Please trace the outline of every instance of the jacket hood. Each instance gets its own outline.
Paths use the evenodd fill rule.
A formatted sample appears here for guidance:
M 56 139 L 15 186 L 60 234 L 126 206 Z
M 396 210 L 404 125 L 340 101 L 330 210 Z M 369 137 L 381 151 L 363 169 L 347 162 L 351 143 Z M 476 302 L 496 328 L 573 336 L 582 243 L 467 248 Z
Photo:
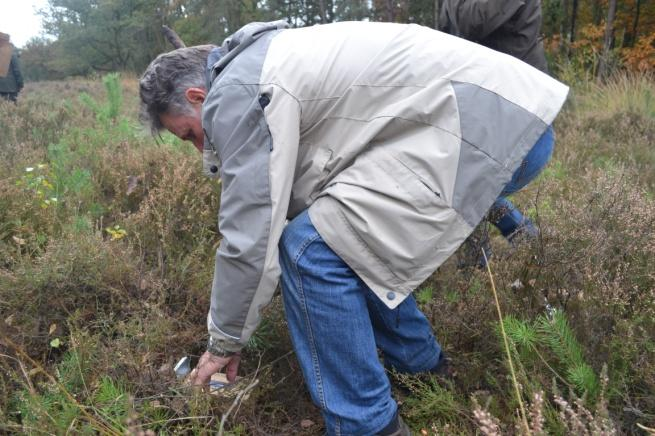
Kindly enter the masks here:
M 256 22 L 250 23 L 244 26 L 232 35 L 225 39 L 221 47 L 219 47 L 213 57 L 210 56 L 209 61 L 217 59 L 210 68 L 209 80 L 210 84 L 230 62 L 241 52 L 267 32 L 276 30 L 285 29 L 289 27 L 288 23 L 283 20 L 268 22 Z

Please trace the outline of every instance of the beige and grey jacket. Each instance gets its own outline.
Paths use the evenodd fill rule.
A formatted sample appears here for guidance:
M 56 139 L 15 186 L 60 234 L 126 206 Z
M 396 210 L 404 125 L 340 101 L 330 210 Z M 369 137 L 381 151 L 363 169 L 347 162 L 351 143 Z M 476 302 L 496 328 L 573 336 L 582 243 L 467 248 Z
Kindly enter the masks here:
M 283 22 L 250 24 L 231 37 L 222 47 L 224 56 L 211 67 L 210 88 L 201 114 L 206 135 L 204 157 L 206 171 L 223 179 L 218 227 L 223 237 L 217 252 L 208 327 L 210 333 L 226 350 L 240 350 L 257 327 L 261 309 L 270 302 L 279 279 L 278 243 L 286 221 L 308 208 L 311 220 L 325 241 L 390 308 L 394 308 L 452 254 L 478 224 L 537 139 L 553 121 L 564 102 L 569 88 L 521 61 L 464 40 L 418 25 L 349 22 L 286 30 Z

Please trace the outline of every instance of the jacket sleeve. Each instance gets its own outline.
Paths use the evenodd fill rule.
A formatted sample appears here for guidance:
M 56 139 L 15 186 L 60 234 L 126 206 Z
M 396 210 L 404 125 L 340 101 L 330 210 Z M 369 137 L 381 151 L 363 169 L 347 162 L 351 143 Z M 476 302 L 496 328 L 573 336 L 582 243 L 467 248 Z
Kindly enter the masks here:
M 482 40 L 505 23 L 525 4 L 525 0 L 444 0 L 439 19 L 439 28 L 443 31 L 468 40 L 475 41 Z
M 229 85 L 218 89 L 205 109 L 203 120 L 212 119 L 207 134 L 217 151 L 222 164 L 220 170 L 222 185 L 219 224 L 222 240 L 217 251 L 210 309 L 208 316 L 208 330 L 215 343 L 227 351 L 239 351 L 247 342 L 260 322 L 260 312 L 271 300 L 279 279 L 278 243 L 286 221 L 299 141 L 300 107 L 297 100 L 278 87 L 269 86 L 264 90 L 258 85 Z
M 22 76 L 19 65 L 18 57 L 14 48 L 14 54 L 13 52 L 10 66 L 12 70 L 17 86 L 17 90 L 19 91 L 23 88 L 24 84 L 23 76 Z

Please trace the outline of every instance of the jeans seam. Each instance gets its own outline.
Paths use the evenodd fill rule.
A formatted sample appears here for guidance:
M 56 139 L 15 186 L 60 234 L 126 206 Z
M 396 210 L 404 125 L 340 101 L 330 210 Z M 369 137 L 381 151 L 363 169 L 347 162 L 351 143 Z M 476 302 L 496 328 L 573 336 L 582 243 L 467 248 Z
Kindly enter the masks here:
M 321 236 L 317 233 L 317 234 L 305 240 L 294 257 L 293 265 L 295 270 L 299 295 L 301 302 L 301 308 L 305 319 L 312 357 L 312 361 L 314 369 L 314 374 L 317 381 L 316 385 L 320 403 L 322 408 L 327 410 L 327 404 L 326 404 L 317 352 L 316 349 L 314 336 L 309 317 L 309 312 L 306 305 L 306 300 L 301 276 L 298 267 L 298 261 L 303 254 L 307 247 Z
M 376 301 L 373 304 L 374 308 L 377 312 L 385 327 L 391 331 L 393 331 L 393 326 L 390 326 L 381 311 Z M 398 337 L 397 338 L 398 342 L 400 342 L 402 352 L 403 356 L 403 360 L 405 361 L 407 356 L 405 351 L 406 347 L 405 348 L 405 343 L 402 338 Z M 396 309 L 396 310 L 400 310 L 400 304 Z M 377 298 L 377 296 L 374 297 Z
M 421 363 L 420 365 L 416 365 L 416 367 L 421 368 L 420 370 L 414 369 L 414 371 L 421 372 L 428 371 L 434 367 L 434 364 L 430 367 L 426 367 L 426 363 L 430 362 L 433 358 L 437 357 L 437 364 L 439 361 L 439 357 L 442 352 L 440 350 L 440 353 L 431 355 L 429 359 L 424 359 L 424 360 L 419 363 Z
M 390 326 L 386 319 L 382 314 L 382 310 L 375 301 L 373 304 L 373 308 L 379 315 L 382 322 L 389 330 L 393 331 L 393 324 L 389 329 Z M 410 368 L 407 361 L 408 357 L 405 351 L 405 343 L 401 337 L 396 338 L 402 347 L 403 359 L 402 363 L 406 369 Z M 429 356 L 429 358 L 422 360 L 419 365 L 415 365 L 422 368 L 425 367 L 425 364 L 434 358 L 434 354 Z M 436 340 L 432 332 L 430 332 L 430 339 L 436 342 Z M 413 361 L 408 363 L 413 367 L 415 362 Z M 432 368 L 426 368 L 420 371 L 426 371 Z M 395 310 L 400 310 L 400 304 Z M 440 354 L 436 354 L 437 359 Z M 374 298 L 378 298 L 375 295 Z

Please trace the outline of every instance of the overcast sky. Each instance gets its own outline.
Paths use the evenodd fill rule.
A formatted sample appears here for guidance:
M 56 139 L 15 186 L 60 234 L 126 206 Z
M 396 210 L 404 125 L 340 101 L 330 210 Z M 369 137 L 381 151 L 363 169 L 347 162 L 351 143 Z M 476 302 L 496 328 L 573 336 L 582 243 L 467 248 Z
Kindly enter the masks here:
M 48 0 L 0 0 L 0 32 L 6 33 L 10 34 L 13 44 L 18 47 L 22 47 L 30 38 L 40 35 L 42 31 L 41 22 L 41 17 L 36 14 L 37 10 L 46 6 Z

